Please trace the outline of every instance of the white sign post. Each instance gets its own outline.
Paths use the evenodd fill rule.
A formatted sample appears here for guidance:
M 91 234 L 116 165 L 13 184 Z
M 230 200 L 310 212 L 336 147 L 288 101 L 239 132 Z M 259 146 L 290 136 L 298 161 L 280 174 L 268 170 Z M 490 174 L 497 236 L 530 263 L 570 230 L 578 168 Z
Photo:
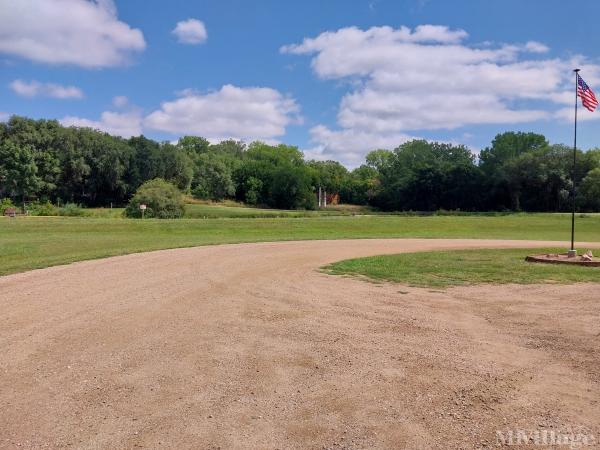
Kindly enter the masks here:
M 145 204 L 140 204 L 139 207 L 140 211 L 141 209 L 142 219 L 144 219 L 144 213 L 147 208 L 147 205 Z

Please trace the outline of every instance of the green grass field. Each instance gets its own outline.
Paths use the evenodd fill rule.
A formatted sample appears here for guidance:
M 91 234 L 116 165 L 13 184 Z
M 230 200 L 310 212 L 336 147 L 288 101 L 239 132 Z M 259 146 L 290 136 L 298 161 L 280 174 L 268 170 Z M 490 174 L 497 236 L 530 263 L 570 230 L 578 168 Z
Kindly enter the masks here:
M 296 218 L 330 216 L 347 216 L 361 214 L 375 214 L 370 208 L 353 205 L 338 205 L 317 211 L 303 210 L 284 210 L 250 207 L 240 204 L 232 202 L 211 203 L 196 201 L 185 205 L 185 218 L 196 219 L 237 218 Z M 107 218 L 123 218 L 124 208 L 87 208 L 83 210 L 84 217 Z
M 532 253 L 557 253 L 558 249 L 506 249 L 495 250 L 470 250 L 399 254 L 353 259 L 338 262 L 325 267 L 324 271 L 331 274 L 366 277 L 375 281 L 390 281 L 418 287 L 432 287 L 439 288 L 486 283 L 500 284 L 513 283 L 521 284 L 542 283 L 555 283 L 596 282 L 600 281 L 600 268 L 575 266 L 539 264 L 524 262 L 525 255 Z
M 570 216 L 563 214 L 515 214 L 502 216 L 387 216 L 383 215 L 363 216 L 322 216 L 307 218 L 246 218 L 158 220 L 113 219 L 88 217 L 38 217 L 0 218 L 0 275 L 83 260 L 160 249 L 226 243 L 290 240 L 362 238 L 470 238 L 564 240 L 566 245 L 570 235 Z M 589 215 L 577 220 L 578 241 L 600 241 L 600 215 Z
M 223 204 L 195 203 L 186 205 L 185 218 L 204 218 L 208 219 L 219 218 L 298 218 L 311 217 L 334 216 L 346 216 L 356 214 L 372 213 L 368 208 L 349 205 L 342 205 L 316 211 L 302 210 L 285 210 L 256 208 L 235 204 Z

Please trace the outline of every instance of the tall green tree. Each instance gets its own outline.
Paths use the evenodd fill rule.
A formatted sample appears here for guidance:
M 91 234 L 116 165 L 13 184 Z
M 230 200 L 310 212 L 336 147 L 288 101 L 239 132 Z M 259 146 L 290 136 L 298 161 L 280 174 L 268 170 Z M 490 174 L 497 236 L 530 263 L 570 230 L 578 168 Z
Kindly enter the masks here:
M 0 144 L 0 196 L 7 195 L 14 199 L 18 199 L 24 202 L 27 196 L 35 195 L 39 187 L 40 181 L 37 175 L 37 169 L 32 151 L 30 147 L 17 144 L 5 138 Z
M 584 210 L 598 212 L 600 211 L 600 168 L 595 168 L 590 171 L 583 179 L 578 189 L 579 193 L 578 199 L 580 205 Z
M 162 177 L 163 169 L 161 164 L 160 145 L 156 142 L 143 136 L 129 138 L 128 144 L 134 149 L 133 159 L 131 163 L 130 184 L 136 189 L 145 181 Z
M 312 176 L 313 172 L 305 162 L 302 153 L 295 147 L 283 145 L 272 146 L 259 142 L 254 142 L 248 148 L 240 165 L 235 172 L 237 187 L 236 197 L 240 200 L 244 201 L 247 195 L 247 190 L 252 184 L 248 179 L 253 178 L 261 182 L 261 190 L 259 195 L 255 190 L 253 195 L 257 196 L 257 203 L 272 207 L 287 209 L 307 208 L 311 209 L 316 206 L 316 199 Z
M 383 149 L 377 149 L 369 152 L 366 157 L 366 166 L 370 167 L 381 173 L 383 173 L 389 166 L 391 160 L 393 156 L 393 152 L 389 150 Z
M 221 200 L 235 195 L 235 185 L 232 176 L 231 170 L 222 158 L 215 157 L 215 155 L 203 154 L 197 158 L 197 164 L 192 183 L 192 193 L 195 197 L 200 199 Z
M 162 173 L 162 177 L 167 181 L 172 183 L 185 193 L 189 191 L 194 173 L 194 162 L 187 152 L 169 143 L 163 143 L 161 147 Z
M 330 161 L 309 161 L 308 166 L 313 170 L 313 185 L 321 187 L 330 193 L 339 193 L 346 180 L 349 175 L 348 169 L 338 162 L 329 160 Z
M 542 134 L 519 132 L 507 132 L 496 135 L 492 143 L 492 145 L 482 150 L 479 157 L 482 168 L 487 174 L 501 168 L 505 163 L 514 159 L 522 154 L 540 149 L 548 146 L 549 144 L 546 138 Z
M 496 135 L 491 146 L 482 150 L 479 156 L 480 166 L 486 178 L 486 190 L 488 194 L 488 206 L 492 209 L 507 209 L 520 210 L 520 184 L 511 174 L 515 162 L 521 155 L 546 148 L 549 144 L 542 134 L 519 132 L 507 132 Z
M 362 165 L 350 172 L 344 181 L 340 190 L 340 195 L 342 203 L 362 205 L 366 205 L 372 202 L 378 192 L 380 184 L 378 171 L 374 168 L 366 165 Z
M 193 161 L 198 156 L 205 153 L 209 151 L 210 144 L 208 140 L 204 138 L 195 136 L 184 136 L 179 139 L 176 146 L 185 152 Z
M 246 147 L 244 143 L 240 141 L 231 139 L 225 140 L 217 144 L 210 145 L 209 150 L 211 152 L 229 156 L 231 158 L 235 159 L 239 159 L 243 157 Z
M 127 145 L 126 141 L 106 134 L 101 134 L 85 129 L 79 131 L 80 145 L 87 149 L 86 154 L 86 160 L 90 170 L 85 182 L 87 203 L 94 205 L 106 205 L 111 202 L 123 202 L 129 194 L 133 194 L 133 189 L 130 190 L 124 176 L 129 168 L 131 148 Z
M 476 185 L 481 178 L 474 156 L 467 147 L 422 140 L 413 140 L 399 146 L 379 164 L 379 190 L 373 201 L 375 205 L 388 210 L 420 210 L 427 211 L 441 208 L 452 209 L 476 209 L 480 196 Z

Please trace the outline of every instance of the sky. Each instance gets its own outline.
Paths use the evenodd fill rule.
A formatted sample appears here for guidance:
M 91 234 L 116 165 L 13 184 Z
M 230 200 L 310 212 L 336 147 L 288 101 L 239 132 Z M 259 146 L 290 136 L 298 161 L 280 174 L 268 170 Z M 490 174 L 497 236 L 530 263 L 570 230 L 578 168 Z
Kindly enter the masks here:
M 361 164 L 368 151 L 379 148 L 393 149 L 409 139 L 420 138 L 466 145 L 476 152 L 489 145 L 495 135 L 508 130 L 541 132 L 553 143 L 573 144 L 574 67 L 591 87 L 600 93 L 600 33 L 596 32 L 600 8 L 598 0 L 581 0 L 575 4 L 561 0 L 323 0 L 317 1 L 245 0 L 0 0 L 0 121 L 13 114 L 58 120 L 66 126 L 89 126 L 125 137 L 142 134 L 161 141 L 174 141 L 185 134 L 203 136 L 213 142 L 228 138 L 295 145 L 309 158 L 337 160 L 352 168 Z M 578 145 L 583 149 L 599 146 L 600 113 L 579 109 Z

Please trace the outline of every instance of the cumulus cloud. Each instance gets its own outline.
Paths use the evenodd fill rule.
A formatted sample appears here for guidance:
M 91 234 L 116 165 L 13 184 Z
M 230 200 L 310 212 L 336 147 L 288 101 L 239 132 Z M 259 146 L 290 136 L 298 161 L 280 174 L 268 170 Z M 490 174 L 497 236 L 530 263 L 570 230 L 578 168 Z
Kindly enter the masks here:
M 70 64 L 90 68 L 113 66 L 125 64 L 129 61 L 131 53 L 144 50 L 146 44 L 142 32 L 119 20 L 113 0 L 19 0 L 0 0 L 0 53 L 10 54 L 37 62 L 56 64 Z
M 124 108 L 128 106 L 129 104 L 129 99 L 125 96 L 115 96 L 112 101 L 113 105 L 114 106 L 118 108 Z
M 186 20 L 178 22 L 172 32 L 172 33 L 176 35 L 180 43 L 189 44 L 200 44 L 205 42 L 207 38 L 207 33 L 206 28 L 203 22 L 196 19 L 191 18 Z
M 343 159 L 355 158 L 354 136 L 360 136 L 364 142 L 363 153 L 389 141 L 391 147 L 398 145 L 403 136 L 417 133 L 421 130 L 451 129 L 480 124 L 511 124 L 556 119 L 561 113 L 555 110 L 572 101 L 572 66 L 586 61 L 580 57 L 568 61 L 540 56 L 549 51 L 548 47 L 537 41 L 497 45 L 492 43 L 468 44 L 468 34 L 463 30 L 453 30 L 445 26 L 421 25 L 412 30 L 408 28 L 375 27 L 365 30 L 354 27 L 325 32 L 313 38 L 305 38 L 301 43 L 283 46 L 281 53 L 312 56 L 311 67 L 318 77 L 325 80 L 349 80 L 350 91 L 341 99 L 337 117 L 339 131 L 316 126 L 311 132 L 317 148 Z M 598 65 L 586 64 L 586 79 L 594 80 L 600 72 Z
M 389 26 L 373 27 L 367 30 L 362 30 L 357 27 L 348 27 L 332 32 L 325 32 L 314 38 L 305 38 L 301 44 L 293 44 L 284 46 L 280 49 L 284 53 L 304 54 L 308 53 L 321 52 L 327 49 L 335 51 L 349 44 L 355 46 L 383 45 L 388 46 L 400 43 L 432 43 L 455 44 L 469 36 L 464 30 L 450 30 L 447 26 L 419 25 L 412 32 L 410 28 L 403 26 L 396 30 Z
M 271 88 L 257 87 L 239 87 L 225 84 L 220 90 L 203 94 L 190 90 L 179 92 L 180 98 L 162 103 L 161 108 L 149 114 L 144 121 L 146 128 L 177 134 L 196 134 L 215 140 L 233 138 L 247 141 L 258 140 L 271 141 L 284 134 L 288 125 L 299 122 L 299 108 L 294 99 L 290 98 Z
M 559 109 L 554 113 L 553 117 L 561 121 L 568 123 L 573 123 L 574 119 L 574 109 L 572 106 Z M 585 109 L 581 108 L 578 113 L 578 122 L 585 121 L 591 121 L 600 119 L 600 114 L 596 113 L 588 113 Z
M 545 45 L 539 42 L 535 41 L 530 41 L 525 44 L 525 49 L 531 52 L 536 53 L 546 53 L 551 49 Z
M 142 134 L 142 118 L 141 113 L 137 110 L 131 110 L 133 111 L 121 112 L 106 111 L 101 114 L 100 120 L 91 120 L 84 118 L 72 116 L 67 116 L 59 121 L 65 126 L 70 126 L 86 128 L 90 128 L 106 132 L 112 135 L 120 136 L 126 138 Z
M 39 96 L 61 99 L 82 99 L 84 95 L 82 90 L 74 86 L 64 86 L 52 83 L 43 83 L 33 80 L 29 82 L 18 79 L 10 83 L 10 88 L 17 94 L 21 96 L 31 98 Z
M 349 129 L 337 130 L 332 130 L 322 124 L 314 127 L 310 130 L 311 140 L 316 146 L 304 150 L 305 156 L 310 159 L 325 160 L 338 160 L 350 167 L 354 167 L 359 165 L 364 162 L 365 149 L 372 150 L 382 148 L 389 149 L 397 147 L 399 145 L 416 137 L 401 133 L 374 133 L 367 131 Z
M 6 122 L 10 118 L 10 114 L 5 112 L 0 112 L 0 122 Z

